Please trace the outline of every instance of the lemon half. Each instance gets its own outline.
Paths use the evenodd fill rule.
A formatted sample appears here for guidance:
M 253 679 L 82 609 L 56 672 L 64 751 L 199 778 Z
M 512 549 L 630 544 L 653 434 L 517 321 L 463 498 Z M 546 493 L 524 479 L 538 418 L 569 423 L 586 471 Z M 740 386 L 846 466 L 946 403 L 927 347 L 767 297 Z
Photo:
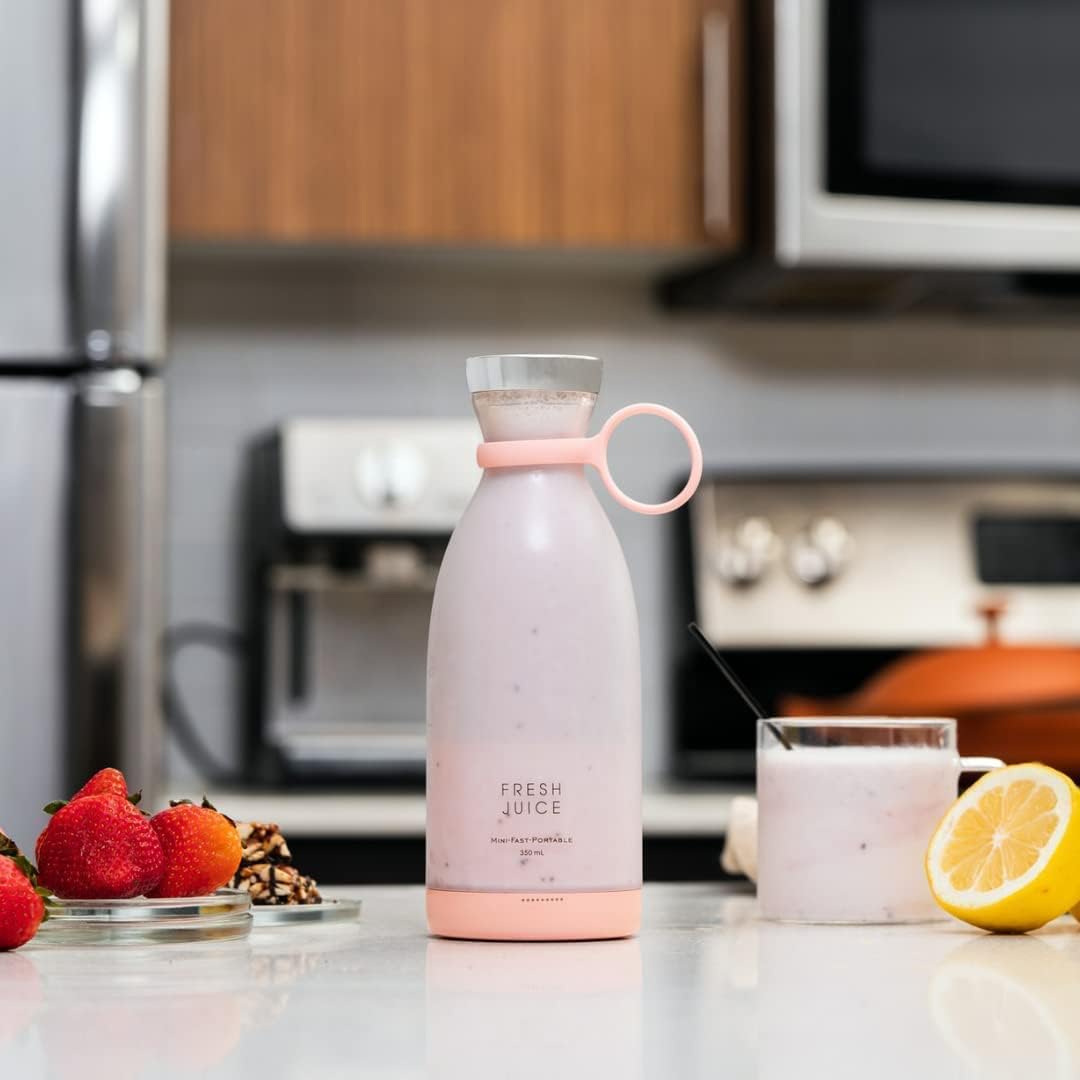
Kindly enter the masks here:
M 1064 774 L 1040 764 L 1023 764 L 998 769 L 981 778 L 955 802 L 936 829 L 926 855 L 926 869 L 931 891 L 941 907 L 961 920 L 989 931 L 1021 932 L 1036 929 L 1080 904 L 1080 789 Z

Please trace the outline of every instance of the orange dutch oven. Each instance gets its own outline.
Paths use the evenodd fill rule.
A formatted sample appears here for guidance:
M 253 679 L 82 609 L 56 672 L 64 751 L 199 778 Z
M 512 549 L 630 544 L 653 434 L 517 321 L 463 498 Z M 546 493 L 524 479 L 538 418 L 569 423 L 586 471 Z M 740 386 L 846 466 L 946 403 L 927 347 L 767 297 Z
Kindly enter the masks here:
M 987 638 L 983 646 L 934 650 L 910 654 L 881 670 L 853 694 L 828 700 L 789 694 L 780 704 L 782 714 L 788 716 L 944 716 L 957 718 L 959 743 L 962 754 L 997 756 L 1010 763 L 1038 760 L 1080 778 L 1080 648 L 1060 645 L 1011 645 L 999 639 L 999 622 L 1005 610 L 1004 602 L 992 601 L 979 608 L 987 623 Z

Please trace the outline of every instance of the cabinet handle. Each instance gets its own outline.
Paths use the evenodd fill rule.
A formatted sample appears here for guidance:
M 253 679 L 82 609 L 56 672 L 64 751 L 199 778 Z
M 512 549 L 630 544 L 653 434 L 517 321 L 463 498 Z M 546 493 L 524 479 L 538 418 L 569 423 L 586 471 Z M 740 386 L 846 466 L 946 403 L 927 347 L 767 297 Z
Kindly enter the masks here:
M 741 119 L 737 111 L 739 93 L 737 44 L 734 40 L 734 19 L 730 8 L 709 10 L 704 16 L 703 27 L 704 222 L 707 233 L 733 246 L 740 237 L 740 221 L 737 215 L 735 187 L 738 179 Z

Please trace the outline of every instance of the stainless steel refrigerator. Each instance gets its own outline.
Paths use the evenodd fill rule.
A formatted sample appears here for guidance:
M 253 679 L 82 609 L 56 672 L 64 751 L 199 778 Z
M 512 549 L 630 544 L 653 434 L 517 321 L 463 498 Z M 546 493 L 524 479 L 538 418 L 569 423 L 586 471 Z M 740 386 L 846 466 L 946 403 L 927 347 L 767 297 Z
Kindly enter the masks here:
M 161 735 L 156 668 L 161 624 L 164 404 L 159 373 L 164 356 L 165 190 L 168 0 L 0 0 L 0 624 L 0 825 L 31 850 L 46 800 L 67 795 L 93 768 L 112 763 L 129 771 L 132 783 L 153 786 L 158 774 Z

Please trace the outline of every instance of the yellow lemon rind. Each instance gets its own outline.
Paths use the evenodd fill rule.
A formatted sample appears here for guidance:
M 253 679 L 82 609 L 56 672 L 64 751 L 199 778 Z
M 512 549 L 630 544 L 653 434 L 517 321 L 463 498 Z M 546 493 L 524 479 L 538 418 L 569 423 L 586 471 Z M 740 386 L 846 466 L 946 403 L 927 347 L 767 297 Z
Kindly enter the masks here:
M 1072 910 L 1080 920 L 1080 791 L 1066 775 L 1036 763 L 1029 763 L 996 770 L 977 781 L 954 805 L 939 824 L 928 846 L 925 867 L 931 890 L 938 904 L 947 912 L 971 925 L 990 931 L 1020 933 L 1036 929 Z M 1043 782 L 1052 776 L 1058 795 L 1068 793 L 1068 819 L 1053 849 L 1031 877 L 1002 898 L 983 904 L 977 902 L 977 893 L 959 902 L 944 896 L 935 879 L 935 858 L 961 811 L 968 806 L 973 805 L 988 787 L 1001 785 L 1008 775 L 1016 779 L 1023 779 L 1026 772 L 1030 778 Z

